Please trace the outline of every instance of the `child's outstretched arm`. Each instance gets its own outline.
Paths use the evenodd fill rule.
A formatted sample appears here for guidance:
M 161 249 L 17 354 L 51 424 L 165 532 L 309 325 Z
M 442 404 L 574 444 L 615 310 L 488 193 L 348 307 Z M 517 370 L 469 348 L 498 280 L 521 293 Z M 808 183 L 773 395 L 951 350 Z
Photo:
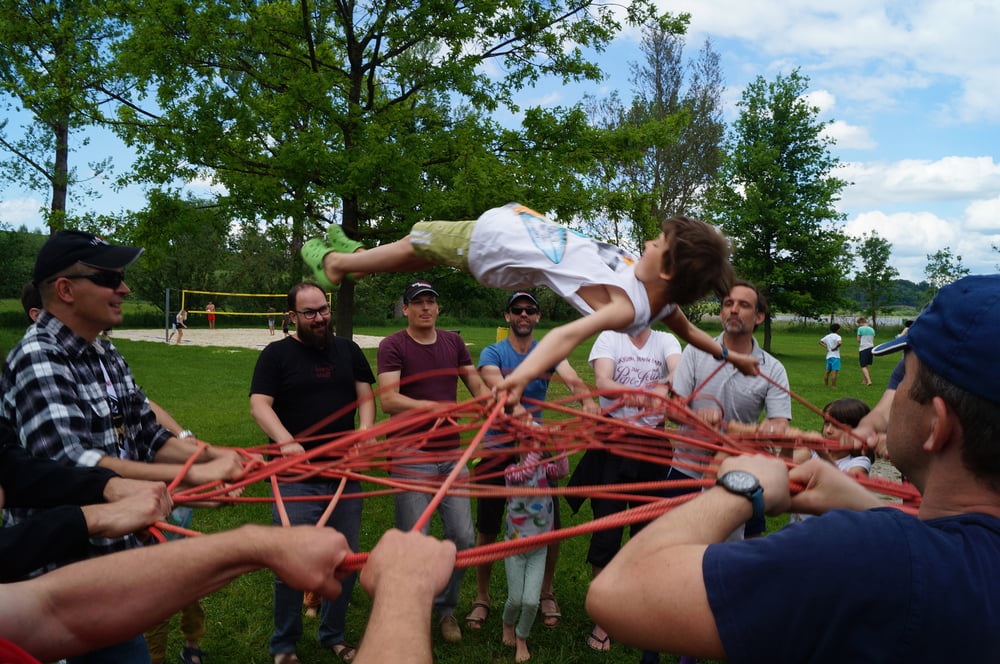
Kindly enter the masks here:
M 612 302 L 591 314 L 553 329 L 546 334 L 520 365 L 497 386 L 497 392 L 508 391 L 507 405 L 511 407 L 517 404 L 527 383 L 541 375 L 564 359 L 578 346 L 594 334 L 609 329 L 619 329 L 628 325 L 634 318 L 634 309 L 622 291 L 615 291 L 621 294 L 621 298 L 612 297 Z
M 744 375 L 757 375 L 759 362 L 750 355 L 728 351 L 705 332 L 691 323 L 686 317 L 679 306 L 672 313 L 661 320 L 666 325 L 683 340 L 697 348 L 717 358 L 723 358 L 732 364 Z

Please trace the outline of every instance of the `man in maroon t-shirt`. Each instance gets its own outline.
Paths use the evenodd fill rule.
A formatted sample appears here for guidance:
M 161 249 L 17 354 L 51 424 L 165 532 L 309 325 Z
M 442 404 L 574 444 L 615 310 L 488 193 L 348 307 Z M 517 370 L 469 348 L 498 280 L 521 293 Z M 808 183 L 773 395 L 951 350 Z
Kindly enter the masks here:
M 395 417 L 416 409 L 432 407 L 441 402 L 457 401 L 457 384 L 459 376 L 473 396 L 481 396 L 489 391 L 480 378 L 462 338 L 456 333 L 435 328 L 439 313 L 438 294 L 428 282 L 418 281 L 409 285 L 403 294 L 403 313 L 407 320 L 406 328 L 385 338 L 379 345 L 377 360 L 381 407 L 384 412 Z M 432 438 L 429 445 L 420 450 L 406 450 L 406 455 L 411 458 L 427 455 L 427 460 L 394 467 L 391 475 L 405 479 L 424 478 L 440 482 L 453 471 L 456 461 L 441 461 L 433 457 L 435 450 L 458 448 L 460 443 L 456 433 Z M 444 537 L 454 542 L 459 551 L 474 546 L 474 533 L 469 497 L 446 496 L 437 507 L 444 527 Z M 450 643 L 461 640 L 461 631 L 454 616 L 464 569 L 456 569 L 445 591 L 435 599 L 435 610 L 439 617 L 442 637 Z M 416 523 L 432 499 L 430 494 L 422 492 L 404 492 L 395 496 L 396 527 L 407 532 Z M 448 373 L 407 381 L 409 377 L 441 369 L 456 369 L 456 373 Z M 461 481 L 468 480 L 468 471 L 464 468 Z

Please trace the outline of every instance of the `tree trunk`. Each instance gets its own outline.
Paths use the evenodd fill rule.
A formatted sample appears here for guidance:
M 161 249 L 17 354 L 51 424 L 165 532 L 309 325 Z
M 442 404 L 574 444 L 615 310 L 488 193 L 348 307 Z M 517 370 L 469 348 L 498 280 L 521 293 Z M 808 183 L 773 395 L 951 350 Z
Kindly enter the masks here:
M 346 278 L 340 283 L 337 299 L 336 324 L 336 332 L 340 337 L 353 338 L 353 311 L 355 284 Z M 359 209 L 357 197 L 353 195 L 342 198 L 342 225 L 347 235 L 351 237 L 357 237 L 359 217 Z

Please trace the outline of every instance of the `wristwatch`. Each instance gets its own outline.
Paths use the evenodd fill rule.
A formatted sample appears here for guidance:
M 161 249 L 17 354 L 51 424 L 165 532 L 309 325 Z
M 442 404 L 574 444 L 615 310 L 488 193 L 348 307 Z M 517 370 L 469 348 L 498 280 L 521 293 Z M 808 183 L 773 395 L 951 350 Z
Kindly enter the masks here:
M 180 439 L 189 438 L 196 438 L 195 434 L 189 429 L 184 429 L 175 436 Z
M 734 470 L 726 473 L 717 479 L 716 484 L 724 488 L 731 493 L 746 497 L 751 503 L 753 507 L 753 518 L 758 519 L 764 515 L 764 507 L 763 488 L 756 477 L 751 473 L 740 470 Z

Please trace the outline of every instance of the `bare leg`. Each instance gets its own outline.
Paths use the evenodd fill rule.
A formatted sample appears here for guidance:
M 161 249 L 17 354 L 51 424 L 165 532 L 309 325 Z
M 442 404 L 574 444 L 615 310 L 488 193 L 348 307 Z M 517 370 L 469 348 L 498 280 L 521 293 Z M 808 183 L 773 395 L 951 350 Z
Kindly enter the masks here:
M 516 643 L 515 632 L 515 627 L 506 623 L 503 623 L 502 632 L 502 641 L 505 646 L 515 647 Z
M 869 370 L 867 366 L 862 367 L 862 371 L 864 379 L 864 385 L 872 385 L 872 381 L 870 375 Z
M 516 639 L 516 645 L 515 662 L 527 662 L 530 658 L 530 653 L 528 650 L 526 639 L 518 637 Z
M 350 254 L 330 252 L 323 258 L 323 268 L 328 279 L 334 284 L 340 283 L 347 274 L 359 276 L 370 273 L 385 272 L 414 272 L 424 270 L 434 266 L 434 264 L 416 256 L 408 236 L 398 241 L 367 250 L 360 249 Z

